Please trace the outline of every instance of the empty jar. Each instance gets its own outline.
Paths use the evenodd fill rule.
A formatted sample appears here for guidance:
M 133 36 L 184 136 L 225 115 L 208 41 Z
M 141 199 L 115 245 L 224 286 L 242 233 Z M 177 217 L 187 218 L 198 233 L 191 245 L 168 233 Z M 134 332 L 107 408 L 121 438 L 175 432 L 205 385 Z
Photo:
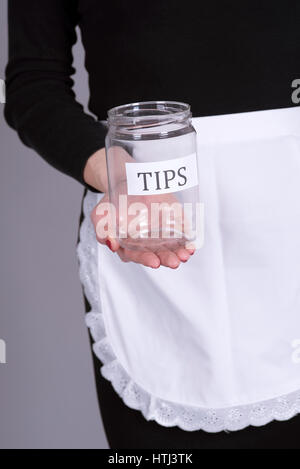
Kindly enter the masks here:
M 150 101 L 118 106 L 108 111 L 108 130 L 106 138 L 106 151 L 110 201 L 116 222 L 116 235 L 122 247 L 147 251 L 156 251 L 168 249 L 175 250 L 180 246 L 189 246 L 197 238 L 197 215 L 199 198 L 196 132 L 191 123 L 191 110 L 189 104 L 170 101 Z

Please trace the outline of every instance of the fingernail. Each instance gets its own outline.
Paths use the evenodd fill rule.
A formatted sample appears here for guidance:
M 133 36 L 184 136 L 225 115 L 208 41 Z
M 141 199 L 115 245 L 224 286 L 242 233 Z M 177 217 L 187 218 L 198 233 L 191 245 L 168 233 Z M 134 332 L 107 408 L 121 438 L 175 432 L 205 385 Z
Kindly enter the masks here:
M 107 240 L 106 242 L 106 246 L 112 251 L 113 251 L 112 246 L 112 244 L 110 240 Z

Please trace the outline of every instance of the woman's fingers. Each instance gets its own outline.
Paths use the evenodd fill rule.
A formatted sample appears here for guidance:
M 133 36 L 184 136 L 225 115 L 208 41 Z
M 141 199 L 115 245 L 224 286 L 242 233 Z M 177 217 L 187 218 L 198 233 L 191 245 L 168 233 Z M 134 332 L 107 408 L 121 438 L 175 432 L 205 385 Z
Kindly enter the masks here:
M 124 262 L 133 262 L 155 269 L 159 268 L 162 265 L 169 268 L 173 269 L 177 269 L 181 262 L 186 262 L 190 259 L 191 255 L 188 250 L 183 248 L 178 248 L 175 252 L 168 250 L 155 252 L 145 252 L 136 250 L 132 250 L 120 247 L 118 241 L 112 238 L 108 238 L 105 242 L 106 246 L 113 252 L 117 252 L 120 258 Z
M 112 252 L 116 252 L 120 246 L 118 240 L 114 236 L 115 226 L 113 218 L 113 214 L 111 212 L 111 207 L 108 201 L 108 197 L 106 194 L 102 199 L 100 203 L 96 206 L 92 212 L 91 216 L 92 222 L 94 226 L 96 234 L 97 241 L 102 244 L 105 244 Z
M 162 266 L 169 267 L 169 268 L 174 269 L 178 268 L 181 262 L 176 253 L 169 250 L 165 250 L 167 251 L 158 251 L 157 254 L 160 260 Z
M 116 239 L 109 237 L 105 239 L 103 243 L 103 240 L 98 242 L 100 242 L 102 244 L 106 243 L 105 244 L 113 253 L 117 252 L 120 247 L 119 243 Z
M 190 259 L 191 255 L 189 251 L 186 249 L 182 247 L 179 247 L 175 252 L 175 253 L 181 262 L 186 262 Z
M 119 256 L 123 262 L 133 262 L 141 264 L 147 267 L 150 267 L 155 269 L 159 267 L 160 267 L 160 260 L 158 256 L 154 253 L 152 252 L 147 252 L 137 251 L 121 248 L 119 248 L 117 252 Z

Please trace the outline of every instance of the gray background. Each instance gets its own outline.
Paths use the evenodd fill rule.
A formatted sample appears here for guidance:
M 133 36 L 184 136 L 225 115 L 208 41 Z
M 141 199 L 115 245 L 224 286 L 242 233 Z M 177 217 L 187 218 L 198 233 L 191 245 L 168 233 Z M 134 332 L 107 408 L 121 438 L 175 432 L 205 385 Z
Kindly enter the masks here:
M 38 156 L 21 144 L 15 132 L 8 128 L 3 118 L 4 105 L 0 103 L 0 211 L 1 215 L 0 272 L 0 339 L 5 339 L 7 346 L 7 365 L 0 364 L 0 448 L 39 449 L 68 448 L 72 449 L 107 448 L 97 403 L 87 331 L 84 322 L 84 309 L 79 280 L 75 250 L 82 192 L 82 187 L 76 182 L 52 169 Z M 87 76 L 83 66 L 84 54 L 80 43 L 75 47 L 76 91 L 80 102 L 86 103 L 88 98 Z M 7 0 L 0 0 L 0 78 L 4 79 L 4 71 L 7 59 Z

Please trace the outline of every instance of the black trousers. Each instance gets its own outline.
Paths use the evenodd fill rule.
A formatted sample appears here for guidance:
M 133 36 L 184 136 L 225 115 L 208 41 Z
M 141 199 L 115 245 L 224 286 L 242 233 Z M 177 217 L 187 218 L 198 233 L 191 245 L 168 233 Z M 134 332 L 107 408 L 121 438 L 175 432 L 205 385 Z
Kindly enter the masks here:
M 103 378 L 100 371 L 102 364 L 92 351 L 96 386 L 99 405 L 107 438 L 111 449 L 241 449 L 300 449 L 300 415 L 286 422 L 274 422 L 262 427 L 249 427 L 243 430 L 234 432 L 221 432 L 213 434 L 202 431 L 187 432 L 177 427 L 164 427 L 153 421 L 147 421 L 139 411 L 133 410 L 126 406 L 114 390 L 110 382 Z M 86 312 L 90 312 L 90 305 L 85 297 Z M 93 341 L 90 335 L 91 346 Z

